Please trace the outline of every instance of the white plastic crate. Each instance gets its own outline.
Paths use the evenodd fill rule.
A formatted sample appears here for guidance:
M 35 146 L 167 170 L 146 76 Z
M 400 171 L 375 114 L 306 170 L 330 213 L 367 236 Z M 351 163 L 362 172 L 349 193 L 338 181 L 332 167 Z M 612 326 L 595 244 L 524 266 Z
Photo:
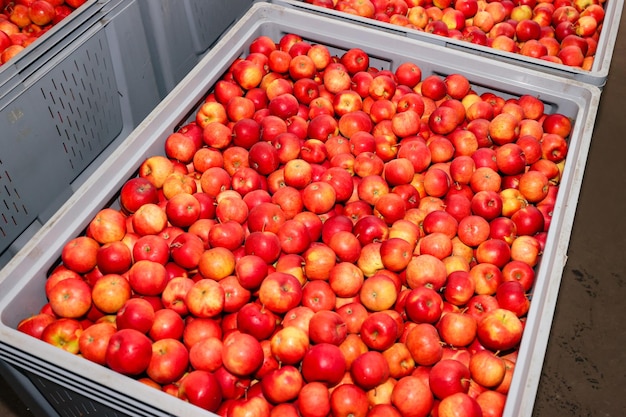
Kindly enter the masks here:
M 605 16 L 595 56 L 594 62 L 590 71 L 565 65 L 550 62 L 492 48 L 400 26 L 368 18 L 358 16 L 309 4 L 302 0 L 268 0 L 274 3 L 285 6 L 308 11 L 312 13 L 324 15 L 343 20 L 351 21 L 361 25 L 374 27 L 384 31 L 458 50 L 471 54 L 510 63 L 565 78 L 576 80 L 600 87 L 604 86 L 606 82 L 617 36 L 624 3 L 622 0 L 607 0 L 604 4 Z
M 152 55 L 157 64 L 157 78 L 161 95 L 164 96 L 175 87 L 182 78 L 198 63 L 202 56 L 216 41 L 229 26 L 242 16 L 254 0 L 231 0 L 227 1 L 213 0 L 163 0 L 159 1 L 149 0 L 139 0 L 145 26 Z
M 157 82 L 137 1 L 115 1 L 93 3 L 99 8 L 89 18 L 67 33 L 64 42 L 57 42 L 35 56 L 31 52 L 4 70 L 15 72 L 3 86 L 12 85 L 0 99 L 0 234 L 0 268 L 15 252 L 61 205 L 110 151 L 130 133 L 160 101 Z
M 557 298 L 600 95 L 597 87 L 497 61 L 485 65 L 485 59 L 439 46 L 407 39 L 372 28 L 273 4 L 257 3 L 222 38 L 189 74 L 85 182 L 68 201 L 25 246 L 0 273 L 0 357 L 31 381 L 33 387 L 63 415 L 74 415 L 53 401 L 61 394 L 72 399 L 70 407 L 92 410 L 99 415 L 144 416 L 209 415 L 204 411 L 152 388 L 14 330 L 21 319 L 37 312 L 46 301 L 43 289 L 49 270 L 58 263 L 63 244 L 82 232 L 96 213 L 112 201 L 125 181 L 135 175 L 139 166 L 147 156 L 164 153 L 163 147 L 166 137 L 184 123 L 233 61 L 243 55 L 256 37 L 265 35 L 277 40 L 286 33 L 297 33 L 310 42 L 325 44 L 336 54 L 354 47 L 362 48 L 371 58 L 371 65 L 393 70 L 402 62 L 413 61 L 421 67 L 423 75 L 461 73 L 468 78 L 477 92 L 493 91 L 504 97 L 517 97 L 524 94 L 536 95 L 545 102 L 547 112 L 559 112 L 574 119 L 568 155 L 545 249 L 537 272 L 532 301 L 505 410 L 505 417 L 531 417 Z

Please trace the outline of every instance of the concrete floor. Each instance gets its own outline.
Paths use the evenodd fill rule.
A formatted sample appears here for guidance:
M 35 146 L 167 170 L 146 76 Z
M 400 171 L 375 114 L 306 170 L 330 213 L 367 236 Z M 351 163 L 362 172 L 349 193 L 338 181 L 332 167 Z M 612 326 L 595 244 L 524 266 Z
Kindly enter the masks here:
M 622 194 L 626 186 L 626 119 L 624 109 L 624 98 L 626 94 L 626 19 L 621 18 L 621 29 L 614 51 L 610 74 L 602 95 L 568 253 L 568 261 L 564 271 L 550 338 L 535 404 L 534 417 L 547 417 L 567 415 L 574 417 L 620 417 L 626 415 L 626 397 L 623 392 L 626 379 L 626 333 L 620 327 L 625 312 L 624 301 L 626 297 L 626 219 L 626 199 Z M 0 417 L 29 417 L 33 415 L 5 381 L 0 378 Z

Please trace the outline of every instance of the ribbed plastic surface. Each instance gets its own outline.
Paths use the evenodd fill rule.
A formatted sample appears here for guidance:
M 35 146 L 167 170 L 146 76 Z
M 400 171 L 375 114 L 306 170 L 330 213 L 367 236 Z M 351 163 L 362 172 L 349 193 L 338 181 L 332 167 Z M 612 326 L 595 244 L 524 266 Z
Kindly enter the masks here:
M 105 156 L 107 148 L 116 141 L 121 141 L 159 102 L 155 73 L 141 22 L 141 14 L 136 1 L 123 2 L 118 0 L 103 6 L 83 25 L 67 36 L 67 43 L 54 45 L 11 79 L 20 81 L 0 99 L 0 141 L 2 149 L 0 155 L 0 268 L 14 252 L 8 248 L 35 222 L 42 225 L 71 194 L 78 178 L 97 158 Z
M 64 243 L 81 233 L 96 213 L 114 199 L 123 183 L 135 174 L 138 167 L 147 156 L 162 154 L 165 138 L 187 120 L 234 59 L 243 55 L 255 37 L 265 35 L 277 40 L 286 33 L 297 33 L 310 42 L 328 45 L 337 54 L 354 47 L 362 48 L 371 58 L 372 66 L 393 70 L 402 62 L 413 61 L 421 67 L 424 76 L 457 72 L 466 75 L 477 92 L 494 91 L 504 97 L 515 97 L 525 94 L 537 95 L 545 102 L 547 112 L 559 112 L 571 117 L 574 123 L 569 145 L 569 151 L 542 261 L 537 271 L 533 297 L 505 410 L 505 417 L 527 417 L 531 415 L 557 298 L 600 95 L 600 90 L 593 86 L 496 61 L 486 65 L 485 59 L 443 47 L 404 38 L 372 28 L 273 4 L 257 3 L 231 28 L 177 87 L 154 110 L 145 120 L 99 167 L 0 273 L 0 358 L 20 369 L 80 396 L 92 407 L 116 410 L 121 415 L 142 415 L 153 416 L 172 415 L 199 416 L 208 414 L 180 400 L 16 331 L 18 321 L 35 312 L 46 302 L 44 288 L 48 270 L 58 261 Z
M 139 0 L 151 52 L 157 66 L 157 77 L 161 95 L 166 96 L 198 62 L 202 56 L 213 45 L 226 29 L 242 16 L 254 0 L 231 0 L 227 1 L 213 0 Z

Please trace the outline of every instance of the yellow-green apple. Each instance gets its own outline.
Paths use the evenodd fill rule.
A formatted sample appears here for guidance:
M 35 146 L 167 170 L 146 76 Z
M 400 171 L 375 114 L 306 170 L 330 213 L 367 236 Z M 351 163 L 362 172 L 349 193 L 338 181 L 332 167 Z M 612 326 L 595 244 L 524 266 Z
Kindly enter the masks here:
M 80 321 L 72 318 L 58 318 L 47 325 L 43 330 L 41 334 L 41 340 L 54 346 L 74 354 L 78 354 L 80 347 L 79 343 L 80 337 L 83 331 L 83 326 Z

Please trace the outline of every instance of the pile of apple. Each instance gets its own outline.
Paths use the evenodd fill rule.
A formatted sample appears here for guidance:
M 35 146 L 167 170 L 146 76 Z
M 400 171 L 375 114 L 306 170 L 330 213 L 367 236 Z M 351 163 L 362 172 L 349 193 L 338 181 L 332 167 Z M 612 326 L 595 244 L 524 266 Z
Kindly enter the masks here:
M 0 65 L 4 64 L 27 47 L 54 26 L 87 1 L 85 0 L 0 0 Z
M 48 303 L 35 315 L 18 323 L 21 331 L 223 416 L 492 416 L 501 415 L 515 365 L 536 271 L 545 244 L 573 122 L 561 113 L 546 114 L 543 102 L 531 95 L 506 98 L 493 92 L 477 93 L 463 74 L 423 76 L 418 65 L 406 61 L 393 70 L 371 68 L 369 55 L 357 47 L 332 56 L 328 48 L 290 33 L 275 41 L 265 35 L 252 39 L 247 56 L 236 59 L 198 107 L 194 118 L 166 137 L 163 154 L 143 159 L 137 175 L 125 182 L 114 205 L 100 210 L 83 233 L 64 244 L 59 265 L 49 274 L 45 288 Z
M 606 0 L 305 0 L 310 4 L 417 30 L 493 48 L 497 50 L 513 53 L 591 71 L 605 14 L 603 5 Z

